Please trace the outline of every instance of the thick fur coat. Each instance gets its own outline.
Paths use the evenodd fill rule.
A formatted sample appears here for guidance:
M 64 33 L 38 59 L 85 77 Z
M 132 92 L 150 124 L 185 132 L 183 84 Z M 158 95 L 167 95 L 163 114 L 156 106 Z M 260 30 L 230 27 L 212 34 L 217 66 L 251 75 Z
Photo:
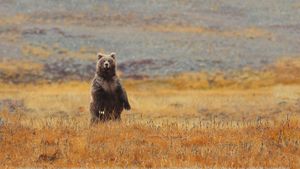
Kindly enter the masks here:
M 91 94 L 90 110 L 91 116 L 91 123 L 96 123 L 100 121 L 115 120 L 120 120 L 123 109 L 130 110 L 131 107 L 128 101 L 127 95 L 125 90 L 122 86 L 118 77 L 116 74 L 116 61 L 115 54 L 113 53 L 109 55 L 98 53 L 98 58 L 95 75 L 92 81 Z

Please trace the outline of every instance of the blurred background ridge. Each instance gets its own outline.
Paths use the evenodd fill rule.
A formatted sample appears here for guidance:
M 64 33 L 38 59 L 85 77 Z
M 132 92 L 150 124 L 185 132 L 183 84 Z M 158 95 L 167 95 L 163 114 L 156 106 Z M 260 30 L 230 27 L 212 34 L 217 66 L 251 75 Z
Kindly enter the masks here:
M 239 70 L 245 67 L 260 69 L 283 57 L 299 58 L 300 50 L 299 46 L 300 32 L 299 16 L 300 4 L 297 0 L 287 3 L 283 0 L 265 1 L 242 1 L 232 0 L 222 1 L 218 0 L 210 1 L 187 1 L 183 0 L 149 1 L 132 0 L 128 1 L 97 1 L 93 0 L 85 1 L 75 0 L 71 1 L 62 1 L 30 0 L 18 1 L 0 0 L 0 75 L 2 81 L 33 81 L 42 79 L 53 81 L 65 79 L 88 80 L 93 76 L 96 52 L 116 52 L 120 71 L 124 77 L 153 76 L 161 76 L 184 72 L 203 71 L 207 72 Z

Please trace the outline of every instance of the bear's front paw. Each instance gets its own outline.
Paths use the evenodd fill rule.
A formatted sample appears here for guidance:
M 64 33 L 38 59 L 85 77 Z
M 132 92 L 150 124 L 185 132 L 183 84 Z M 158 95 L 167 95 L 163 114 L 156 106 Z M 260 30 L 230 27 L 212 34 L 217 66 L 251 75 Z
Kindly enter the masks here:
M 124 103 L 124 106 L 125 110 L 130 110 L 131 108 L 130 104 L 128 103 Z

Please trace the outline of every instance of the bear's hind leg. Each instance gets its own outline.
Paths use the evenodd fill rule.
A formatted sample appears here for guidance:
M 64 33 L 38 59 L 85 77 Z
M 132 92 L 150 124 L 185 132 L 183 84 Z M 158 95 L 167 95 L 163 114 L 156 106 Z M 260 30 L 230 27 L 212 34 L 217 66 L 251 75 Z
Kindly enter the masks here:
M 113 119 L 117 121 L 121 121 L 121 112 L 124 110 L 121 108 L 118 109 L 118 108 L 114 110 L 113 115 Z
M 96 106 L 92 101 L 90 104 L 90 110 L 91 116 L 90 123 L 93 124 L 97 124 L 99 121 L 99 109 L 97 108 L 97 104 Z

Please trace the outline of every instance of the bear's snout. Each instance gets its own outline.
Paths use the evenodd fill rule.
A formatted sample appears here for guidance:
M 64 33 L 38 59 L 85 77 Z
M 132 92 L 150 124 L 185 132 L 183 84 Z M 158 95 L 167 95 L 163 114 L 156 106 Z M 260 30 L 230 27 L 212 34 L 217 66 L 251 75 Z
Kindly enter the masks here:
M 105 61 L 104 64 L 104 68 L 108 69 L 109 67 L 110 69 L 110 65 L 109 61 Z

